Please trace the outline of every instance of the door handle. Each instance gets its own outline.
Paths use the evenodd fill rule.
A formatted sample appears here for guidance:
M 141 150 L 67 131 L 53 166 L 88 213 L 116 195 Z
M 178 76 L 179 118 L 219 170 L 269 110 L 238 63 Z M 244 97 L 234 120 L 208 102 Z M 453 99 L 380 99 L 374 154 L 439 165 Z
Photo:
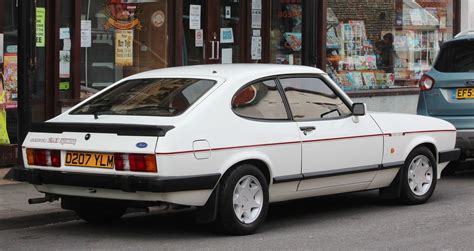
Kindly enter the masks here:
M 310 132 L 316 130 L 316 127 L 312 126 L 303 126 L 305 127 L 300 127 L 300 129 L 303 133 L 305 135 Z
M 211 45 L 211 58 L 210 56 L 209 60 L 219 60 L 220 58 L 220 42 L 218 41 L 210 41 Z

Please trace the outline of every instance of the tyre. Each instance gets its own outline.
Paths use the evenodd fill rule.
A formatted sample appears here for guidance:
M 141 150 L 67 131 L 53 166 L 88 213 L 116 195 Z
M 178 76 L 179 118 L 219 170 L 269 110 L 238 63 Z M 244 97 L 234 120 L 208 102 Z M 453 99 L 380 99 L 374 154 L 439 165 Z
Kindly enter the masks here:
M 219 211 L 217 217 L 216 225 L 219 232 L 234 235 L 246 235 L 253 234 L 264 221 L 268 210 L 268 184 L 263 174 L 259 169 L 252 165 L 244 164 L 232 170 L 221 179 L 220 186 L 218 204 Z
M 79 217 L 85 221 L 91 223 L 98 224 L 111 223 L 120 219 L 125 213 L 127 209 L 126 207 L 118 205 L 102 203 L 97 203 L 99 202 L 94 203 L 87 201 L 89 202 L 81 202 L 79 206 L 74 210 Z
M 432 195 L 435 189 L 437 180 L 437 165 L 433 153 L 426 147 L 422 146 L 416 148 L 410 153 L 405 161 L 402 173 L 402 179 L 400 199 L 404 204 L 409 204 L 409 205 L 425 203 Z

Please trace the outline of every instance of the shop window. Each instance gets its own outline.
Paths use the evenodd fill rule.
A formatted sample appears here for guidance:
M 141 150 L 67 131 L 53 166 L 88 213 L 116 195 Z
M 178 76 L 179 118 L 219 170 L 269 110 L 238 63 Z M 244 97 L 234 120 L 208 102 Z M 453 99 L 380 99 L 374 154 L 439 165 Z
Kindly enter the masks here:
M 318 78 L 289 78 L 287 79 L 281 79 L 280 81 L 284 90 L 290 106 L 294 119 L 297 121 L 316 120 L 321 119 L 336 118 L 350 115 L 351 113 L 349 108 L 325 82 Z
M 154 69 L 168 67 L 168 15 L 167 10 L 168 4 L 167 0 L 135 1 L 111 0 L 92 1 L 88 0 L 81 0 L 81 39 L 81 85 L 95 89 L 101 89 L 125 77 L 141 72 Z
M 271 63 L 282 64 L 294 64 L 298 65 L 302 64 L 301 53 L 303 40 L 302 39 L 303 24 L 302 7 L 302 0 L 272 0 L 271 3 L 272 14 L 271 20 L 270 43 L 270 51 Z
M 438 53 L 441 43 L 453 37 L 453 0 L 402 0 L 346 1 L 328 0 L 327 23 L 327 71 L 330 75 L 343 89 L 348 91 L 373 89 L 415 87 L 422 74 L 430 70 Z
M 271 81 L 263 81 L 248 86 L 238 92 L 234 97 L 232 101 L 232 108 L 237 115 L 249 118 L 273 120 L 282 120 L 288 118 L 282 98 L 274 81 L 270 80 Z

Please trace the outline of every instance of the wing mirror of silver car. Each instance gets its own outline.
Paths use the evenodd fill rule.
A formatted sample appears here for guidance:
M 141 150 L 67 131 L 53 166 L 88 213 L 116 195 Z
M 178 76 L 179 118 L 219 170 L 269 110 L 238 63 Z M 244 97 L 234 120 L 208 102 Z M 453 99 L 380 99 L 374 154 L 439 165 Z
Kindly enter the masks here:
M 352 107 L 352 111 L 354 116 L 362 116 L 366 115 L 367 111 L 367 107 L 365 103 L 354 103 Z

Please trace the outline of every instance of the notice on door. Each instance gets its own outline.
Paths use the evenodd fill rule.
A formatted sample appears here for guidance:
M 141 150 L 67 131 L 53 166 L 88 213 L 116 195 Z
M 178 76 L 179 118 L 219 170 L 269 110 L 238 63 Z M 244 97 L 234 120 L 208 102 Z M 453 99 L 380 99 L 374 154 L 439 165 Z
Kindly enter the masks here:
M 221 28 L 220 31 L 220 41 L 222 44 L 229 43 L 234 43 L 233 29 L 231 28 Z
M 199 5 L 190 5 L 189 23 L 191 31 L 192 30 L 197 30 L 201 29 L 201 6 Z
M 203 47 L 204 42 L 203 35 L 204 37 L 203 30 L 199 29 L 200 30 L 195 30 L 195 46 L 198 47 Z
M 59 53 L 60 62 L 59 63 L 59 72 L 60 78 L 70 78 L 70 66 L 71 58 L 70 51 L 65 50 L 61 50 Z
M 253 36 L 251 42 L 251 59 L 254 60 L 261 60 L 262 58 L 262 37 L 258 36 L 258 37 Z
M 132 66 L 133 64 L 133 30 L 116 30 L 115 33 L 116 37 L 115 44 L 115 62 L 117 66 Z
M 232 48 L 223 48 L 222 51 L 222 64 L 232 64 L 232 56 L 233 52 Z
M 46 11 L 46 10 L 47 9 L 38 7 L 37 9 L 36 7 L 36 47 L 45 47 L 45 31 L 46 27 L 45 23 Z
M 254 29 L 261 29 L 262 25 L 262 11 L 260 10 L 252 10 L 252 20 L 251 27 Z
M 90 47 L 92 46 L 92 42 L 91 33 L 92 33 L 91 26 L 91 20 L 81 20 L 81 47 Z

